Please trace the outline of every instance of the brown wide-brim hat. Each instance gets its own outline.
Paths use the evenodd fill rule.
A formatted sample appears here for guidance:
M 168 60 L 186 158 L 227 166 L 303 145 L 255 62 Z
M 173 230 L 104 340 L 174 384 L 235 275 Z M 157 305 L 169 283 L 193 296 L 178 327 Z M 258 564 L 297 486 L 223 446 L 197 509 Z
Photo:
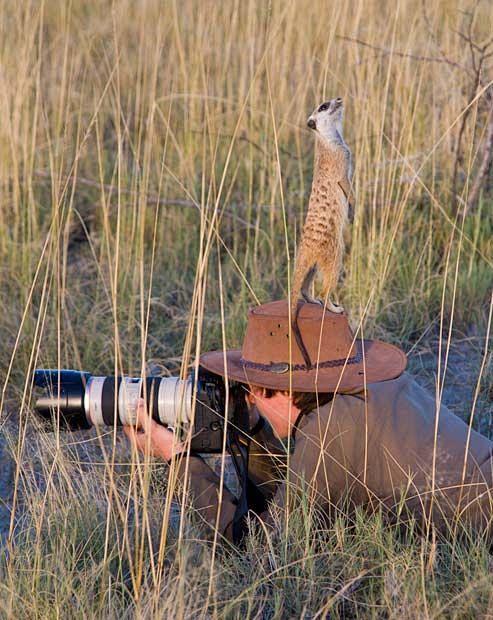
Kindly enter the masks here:
M 348 392 L 363 388 L 366 384 L 396 378 L 405 370 L 407 363 L 406 355 L 394 345 L 374 340 L 364 340 L 354 336 L 345 313 L 335 314 L 317 304 L 303 303 L 299 306 L 297 322 L 302 339 L 311 361 L 311 367 L 307 366 L 290 324 L 288 301 L 281 300 L 254 307 L 249 311 L 247 328 L 241 350 L 205 352 L 200 358 L 200 366 L 229 379 L 278 390 L 291 390 L 299 392 Z

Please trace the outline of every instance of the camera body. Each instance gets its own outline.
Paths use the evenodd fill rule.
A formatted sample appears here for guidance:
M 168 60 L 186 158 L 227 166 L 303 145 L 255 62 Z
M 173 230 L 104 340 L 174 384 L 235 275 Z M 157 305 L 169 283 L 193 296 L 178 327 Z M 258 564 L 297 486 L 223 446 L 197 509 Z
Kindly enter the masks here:
M 144 398 L 149 413 L 155 421 L 178 431 L 191 433 L 191 451 L 209 453 L 222 453 L 225 432 L 240 434 L 249 433 L 248 414 L 242 383 L 234 382 L 225 383 L 222 377 L 199 367 L 198 372 L 184 380 L 174 377 L 154 377 L 141 378 L 102 376 L 94 376 L 89 373 L 75 370 L 59 370 L 39 369 L 34 372 L 33 385 L 42 390 L 35 403 L 35 412 L 46 422 L 49 429 L 74 430 L 88 429 L 94 426 L 119 426 L 125 424 L 135 424 L 138 399 Z

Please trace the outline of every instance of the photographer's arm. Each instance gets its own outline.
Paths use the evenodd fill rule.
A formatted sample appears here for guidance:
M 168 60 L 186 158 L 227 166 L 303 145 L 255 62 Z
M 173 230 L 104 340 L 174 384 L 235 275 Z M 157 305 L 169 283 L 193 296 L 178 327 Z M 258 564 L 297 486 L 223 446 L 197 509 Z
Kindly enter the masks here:
M 213 528 L 217 526 L 220 533 L 233 542 L 233 523 L 237 510 L 237 500 L 223 484 L 219 520 L 217 516 L 219 507 L 220 487 L 220 479 L 206 464 L 199 456 L 191 455 L 187 457 L 185 443 L 177 442 L 174 433 L 158 424 L 147 415 L 144 401 L 140 400 L 137 411 L 137 427 L 124 426 L 124 431 L 138 451 L 145 452 L 169 462 L 174 460 L 175 470 L 178 481 L 187 487 L 193 502 L 193 506 L 200 518 Z

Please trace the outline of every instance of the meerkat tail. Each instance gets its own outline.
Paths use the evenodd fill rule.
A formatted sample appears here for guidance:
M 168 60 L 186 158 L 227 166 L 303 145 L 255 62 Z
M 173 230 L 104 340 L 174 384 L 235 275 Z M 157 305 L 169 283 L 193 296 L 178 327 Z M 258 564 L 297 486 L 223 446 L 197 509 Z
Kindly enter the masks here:
M 302 354 L 307 370 L 310 370 L 312 367 L 311 360 L 302 338 L 298 323 L 298 316 L 300 308 L 300 304 L 296 304 L 294 311 L 291 315 L 291 324 L 292 330 L 294 334 L 296 342 Z
M 311 284 L 316 274 L 317 268 L 306 245 L 302 243 L 296 259 L 296 265 L 294 273 L 291 295 L 291 304 L 292 316 L 294 316 L 300 296 L 308 302 L 316 303 L 316 301 L 310 297 L 309 290 Z
M 297 345 L 301 352 L 308 370 L 312 367 L 310 357 L 303 341 L 298 324 L 299 302 L 300 294 L 307 301 L 311 301 L 307 294 L 308 288 L 314 277 L 316 272 L 316 266 L 310 260 L 306 246 L 302 244 L 297 257 L 290 302 L 291 308 L 291 325 Z
M 291 305 L 291 326 L 297 345 L 301 352 L 306 365 L 308 370 L 311 368 L 311 360 L 304 344 L 298 324 L 298 317 L 300 306 L 298 303 L 300 294 L 300 286 L 297 290 L 292 291 L 290 307 Z

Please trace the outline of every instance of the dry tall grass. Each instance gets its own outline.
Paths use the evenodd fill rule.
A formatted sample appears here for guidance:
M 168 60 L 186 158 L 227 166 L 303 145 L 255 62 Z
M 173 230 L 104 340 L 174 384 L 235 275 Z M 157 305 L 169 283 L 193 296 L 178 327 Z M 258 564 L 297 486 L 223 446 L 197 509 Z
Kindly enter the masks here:
M 450 346 L 453 330 L 479 337 L 485 353 L 477 390 L 489 387 L 487 322 L 491 306 L 493 221 L 490 198 L 484 195 L 476 212 L 464 218 L 454 208 L 450 189 L 458 127 L 467 102 L 468 76 L 442 58 L 468 63 L 467 47 L 458 35 L 468 2 L 434 1 L 428 9 L 436 39 L 427 30 L 420 1 L 356 0 L 329 4 L 321 0 L 201 2 L 51 1 L 4 3 L 0 23 L 0 244 L 2 413 L 14 415 L 15 495 L 22 533 L 3 560 L 0 605 L 5 617 L 117 617 L 137 615 L 228 617 L 326 617 L 331 614 L 405 617 L 479 615 L 491 612 L 490 558 L 480 541 L 467 547 L 401 537 L 378 519 L 359 519 L 354 531 L 341 519 L 329 533 L 314 523 L 294 521 L 285 541 L 270 554 L 260 534 L 250 537 L 245 559 L 230 551 L 212 560 L 208 546 L 192 540 L 177 545 L 171 533 L 161 550 L 168 563 L 157 564 L 149 550 L 149 536 L 161 528 L 162 505 L 149 467 L 121 466 L 108 437 L 100 464 L 81 464 L 63 436 L 47 437 L 32 432 L 29 376 L 35 366 L 83 368 L 94 372 L 143 374 L 149 362 L 170 373 L 185 373 L 200 351 L 240 343 L 249 305 L 287 295 L 289 276 L 310 187 L 313 141 L 305 126 L 307 116 L 320 100 L 341 94 L 346 102 L 345 136 L 354 153 L 357 208 L 342 300 L 367 335 L 381 336 L 408 349 L 432 333 Z M 483 130 L 477 100 L 462 143 L 468 145 L 461 176 L 464 199 L 477 164 L 477 148 Z M 473 28 L 478 40 L 490 35 L 493 10 L 483 1 Z M 441 395 L 446 368 L 440 366 L 436 392 Z

